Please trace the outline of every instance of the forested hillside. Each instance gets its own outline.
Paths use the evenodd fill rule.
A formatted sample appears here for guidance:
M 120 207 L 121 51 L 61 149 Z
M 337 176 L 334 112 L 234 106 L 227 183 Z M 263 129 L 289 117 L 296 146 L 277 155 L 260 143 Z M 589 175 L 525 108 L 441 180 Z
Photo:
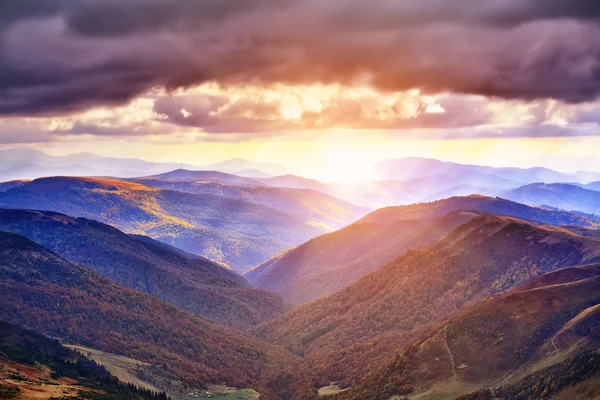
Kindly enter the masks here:
M 324 232 L 323 228 L 309 224 L 299 217 L 251 202 L 207 194 L 195 194 L 161 189 L 123 181 L 93 178 L 64 177 L 39 178 L 29 183 L 0 193 L 0 205 L 9 208 L 21 208 L 54 211 L 77 217 L 84 217 L 112 225 L 127 233 L 143 234 L 185 250 L 228 265 L 238 272 L 243 272 L 250 267 L 258 264 L 288 247 L 301 243 Z
M 340 292 L 297 308 L 272 321 L 257 327 L 256 332 L 258 336 L 273 343 L 282 345 L 297 354 L 306 356 L 313 360 L 318 373 L 335 380 L 353 381 L 375 366 L 377 360 L 384 360 L 400 347 L 409 343 L 426 329 L 452 315 L 463 307 L 519 285 L 542 274 L 558 269 L 600 259 L 600 240 L 596 237 L 576 234 L 568 230 L 551 226 L 539 225 L 508 217 L 485 215 L 463 224 L 435 243 L 410 251 Z
M 374 400 L 399 395 L 419 394 L 436 398 L 453 398 L 480 389 L 475 393 L 462 396 L 460 400 L 550 398 L 563 391 L 574 390 L 572 386 L 600 376 L 600 361 L 597 356 L 600 333 L 598 322 L 600 299 L 600 264 L 571 268 L 546 275 L 504 295 L 483 302 L 472 308 L 460 313 L 410 346 L 386 367 L 374 373 L 358 387 L 340 395 L 340 399 Z
M 280 254 L 247 272 L 243 275 L 258 287 L 275 293 L 297 304 L 303 304 L 333 293 L 345 288 L 365 275 L 374 271 L 411 249 L 419 247 L 438 239 L 461 224 L 477 216 L 477 213 L 456 211 L 440 217 L 373 223 L 357 223 L 311 240 L 304 244 Z
M 58 398 L 83 398 L 91 400 L 168 400 L 166 393 L 148 390 L 128 384 L 122 384 L 104 368 L 80 354 L 61 345 L 56 341 L 34 332 L 0 321 L 0 399 L 25 399 Z
M 162 299 L 184 310 L 203 316 L 232 327 L 244 329 L 270 319 L 291 308 L 284 300 L 269 292 L 252 288 L 250 284 L 234 272 L 201 257 L 187 253 L 146 237 L 127 235 L 113 227 L 94 221 L 46 211 L 12 210 L 0 210 L 0 230 L 22 235 L 50 249 L 70 261 L 84 265 L 125 286 L 145 292 Z
M 73 343 L 95 348 L 106 352 L 120 354 L 149 363 L 159 370 L 174 377 L 166 381 L 159 380 L 153 383 L 164 389 L 182 392 L 191 388 L 201 388 L 208 382 L 223 382 L 239 387 L 254 387 L 268 398 L 291 399 L 310 398 L 312 389 L 303 362 L 286 351 L 220 325 L 182 311 L 152 296 L 123 287 L 87 268 L 70 263 L 44 248 L 20 236 L 2 233 L 0 237 L 0 292 L 4 294 L 0 300 L 0 319 Z

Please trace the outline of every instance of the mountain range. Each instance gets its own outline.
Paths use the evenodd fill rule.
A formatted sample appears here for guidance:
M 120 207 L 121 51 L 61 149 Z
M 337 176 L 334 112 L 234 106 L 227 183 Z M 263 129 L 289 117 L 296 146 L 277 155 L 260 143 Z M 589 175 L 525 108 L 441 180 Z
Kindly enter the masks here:
M 109 162 L 116 176 L 54 176 L 30 180 L 22 174 L 0 186 L 0 395 L 28 399 L 37 386 L 41 398 L 78 396 L 95 400 L 123 398 L 157 400 L 200 396 L 210 389 L 216 399 L 310 400 L 393 400 L 593 399 L 600 384 L 600 192 L 596 186 L 600 176 L 590 172 L 567 174 L 543 168 L 494 168 L 415 158 L 388 161 L 378 165 L 379 181 L 321 183 L 275 165 L 237 159 L 202 167 L 165 164 L 78 155 L 58 159 L 41 153 L 22 151 L 22 165 L 45 159 L 50 173 L 66 160 L 91 168 Z M 19 162 L 19 152 L 0 151 L 0 176 L 5 165 Z
M 443 174 L 453 176 L 458 180 L 467 179 L 494 179 L 499 183 L 517 182 L 521 184 L 539 182 L 552 183 L 561 182 L 572 182 L 587 183 L 600 180 L 600 172 L 579 171 L 574 173 L 565 173 L 542 167 L 527 168 L 505 167 L 497 167 L 463 164 L 452 162 L 446 162 L 434 159 L 415 157 L 408 157 L 400 159 L 389 160 L 378 163 L 376 169 L 382 179 L 390 179 L 403 181 L 427 176 Z
M 52 177 L 33 180 L 0 193 L 0 205 L 5 207 L 47 210 L 100 221 L 114 226 L 127 233 L 143 234 L 192 253 L 202 255 L 212 260 L 224 263 L 240 273 L 285 249 L 330 230 L 330 225 L 338 227 L 355 220 L 364 214 L 363 209 L 317 192 L 301 193 L 305 196 L 293 199 L 282 192 L 283 202 L 290 202 L 297 207 L 286 212 L 253 202 L 232 197 L 167 190 L 138 183 L 107 179 L 71 177 Z M 278 193 L 272 193 L 270 200 L 277 197 Z
M 259 181 L 234 175 L 210 171 L 199 171 L 177 170 L 165 174 L 135 179 L 128 179 L 128 181 L 165 189 L 197 194 L 212 194 L 259 204 L 302 218 L 308 224 L 312 226 L 320 226 L 327 231 L 342 227 L 367 213 L 369 209 L 359 207 L 318 190 L 300 188 L 263 186 Z M 302 181 L 302 178 L 287 176 L 286 180 Z
M 253 175 L 264 178 L 269 176 L 289 174 L 294 171 L 281 165 L 272 163 L 263 163 L 240 159 L 233 159 L 211 164 L 200 163 L 196 164 L 173 162 L 154 162 L 132 158 L 121 158 L 100 156 L 92 153 L 79 153 L 62 156 L 53 156 L 38 150 L 23 148 L 0 150 L 0 180 L 31 179 L 49 176 L 108 176 L 131 177 L 163 173 L 179 168 L 213 170 L 232 173 L 238 173 L 243 176 Z
M 130 178 L 166 174 L 177 169 L 203 171 L 207 174 L 219 172 L 237 176 L 238 182 L 247 181 L 242 185 L 281 187 L 316 190 L 339 198 L 362 207 L 375 208 L 386 206 L 411 204 L 417 202 L 432 201 L 453 196 L 474 194 L 497 195 L 507 190 L 534 183 L 570 183 L 588 185 L 586 189 L 599 190 L 600 173 L 581 171 L 573 173 L 566 173 L 540 167 L 534 168 L 496 167 L 462 164 L 417 157 L 411 157 L 381 162 L 375 166 L 376 177 L 373 181 L 353 182 L 321 182 L 301 176 L 299 172 L 274 163 L 251 161 L 237 158 L 211 164 L 201 163 L 196 165 L 170 162 L 153 162 L 141 160 L 104 157 L 89 153 L 82 153 L 63 156 L 51 156 L 37 150 L 23 149 L 0 150 L 0 181 L 31 179 L 48 176 L 86 176 Z
M 377 223 L 355 223 L 339 230 L 313 239 L 297 247 L 288 250 L 257 266 L 244 274 L 243 276 L 258 287 L 280 295 L 296 304 L 303 304 L 343 289 L 367 274 L 374 271 L 410 249 L 419 247 L 440 238 L 456 227 L 478 215 L 474 213 L 457 211 L 441 217 L 428 218 Z
M 311 301 L 345 288 L 365 275 L 378 269 L 383 265 L 404 254 L 407 250 L 420 247 L 442 237 L 456 227 L 483 213 L 493 213 L 548 224 L 572 225 L 593 228 L 597 227 L 600 219 L 592 215 L 585 216 L 531 207 L 504 199 L 481 196 L 452 197 L 429 203 L 386 208 L 375 211 L 343 229 L 318 237 L 278 255 L 246 272 L 244 276 L 258 287 L 276 293 L 298 305 Z
M 476 210 L 493 214 L 508 216 L 554 225 L 576 226 L 595 229 L 600 226 L 600 217 L 590 214 L 569 212 L 538 207 L 533 207 L 498 197 L 476 195 L 454 197 L 430 202 L 404 206 L 387 207 L 376 210 L 358 221 L 367 223 L 386 222 L 407 219 L 414 219 L 426 217 L 441 216 L 456 210 Z
M 458 227 L 439 240 L 415 250 L 410 250 L 403 255 L 341 291 L 311 303 L 306 304 L 255 328 L 256 334 L 262 339 L 285 347 L 294 353 L 311 359 L 319 375 L 334 381 L 354 382 L 371 368 L 386 360 L 400 346 L 407 345 L 421 334 L 466 306 L 515 287 L 548 272 L 571 266 L 600 260 L 600 239 L 594 230 L 588 234 L 508 217 L 486 214 L 471 220 Z
M 545 183 L 535 183 L 508 190 L 500 193 L 500 196 L 525 204 L 540 206 L 546 206 L 569 211 L 577 211 L 591 214 L 600 215 L 600 191 L 592 190 L 587 189 L 587 186 L 581 187 L 577 185 L 561 183 L 543 184 Z
M 123 285 L 155 296 L 182 309 L 214 320 L 228 326 L 244 329 L 270 319 L 288 310 L 290 306 L 282 299 L 272 293 L 252 288 L 250 284 L 237 274 L 207 259 L 189 254 L 144 236 L 127 235 L 113 227 L 94 221 L 51 212 L 0 209 L 0 231 L 22 235 L 40 244 L 73 263 L 82 264 Z
M 302 362 L 280 347 L 270 345 L 246 335 L 180 310 L 150 295 L 124 287 L 83 266 L 71 263 L 24 237 L 0 232 L 0 289 L 3 295 L 0 301 L 0 319 L 62 340 L 125 356 L 150 364 L 152 373 L 145 377 L 154 384 L 174 392 L 184 392 L 193 388 L 202 389 L 207 383 L 220 382 L 239 387 L 256 387 L 268 398 L 307 399 L 312 390 Z

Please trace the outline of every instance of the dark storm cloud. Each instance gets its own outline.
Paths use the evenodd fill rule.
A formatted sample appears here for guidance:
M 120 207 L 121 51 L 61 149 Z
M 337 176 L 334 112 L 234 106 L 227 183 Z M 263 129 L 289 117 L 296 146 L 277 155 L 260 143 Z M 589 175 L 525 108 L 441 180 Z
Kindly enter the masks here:
M 223 84 L 316 83 L 368 84 L 382 91 L 396 91 L 417 88 L 429 93 L 445 91 L 522 99 L 555 98 L 574 103 L 595 98 L 600 92 L 600 2 L 592 0 L 492 0 L 479 2 L 468 0 L 302 0 L 70 0 L 21 0 L 0 2 L 0 113 L 22 115 L 68 113 L 100 105 L 122 104 L 153 87 L 178 88 L 215 80 Z

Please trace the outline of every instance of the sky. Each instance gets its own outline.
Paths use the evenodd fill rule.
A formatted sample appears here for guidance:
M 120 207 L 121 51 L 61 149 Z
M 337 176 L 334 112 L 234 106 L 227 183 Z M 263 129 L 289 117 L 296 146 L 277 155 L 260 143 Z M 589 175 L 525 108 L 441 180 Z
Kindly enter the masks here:
M 203 164 L 235 157 L 286 164 L 294 169 L 326 178 L 369 176 L 368 167 L 381 160 L 412 155 L 488 165 L 545 166 L 565 171 L 600 170 L 600 99 L 600 2 L 593 0 L 364 0 L 24 0 L 0 2 L 0 148 L 30 147 L 58 155 L 86 151 L 102 155 Z

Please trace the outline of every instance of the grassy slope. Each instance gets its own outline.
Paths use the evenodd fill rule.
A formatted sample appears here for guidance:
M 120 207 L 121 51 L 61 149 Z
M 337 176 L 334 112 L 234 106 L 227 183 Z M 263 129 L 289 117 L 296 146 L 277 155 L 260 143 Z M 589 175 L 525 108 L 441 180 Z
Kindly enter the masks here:
M 92 400 L 115 400 L 119 399 L 138 400 L 160 400 L 159 396 L 153 394 L 145 390 L 139 390 L 133 387 L 120 384 L 117 379 L 102 367 L 88 359 L 79 353 L 62 346 L 56 341 L 34 332 L 0 321 L 0 398 L 38 399 L 75 398 L 84 398 Z

